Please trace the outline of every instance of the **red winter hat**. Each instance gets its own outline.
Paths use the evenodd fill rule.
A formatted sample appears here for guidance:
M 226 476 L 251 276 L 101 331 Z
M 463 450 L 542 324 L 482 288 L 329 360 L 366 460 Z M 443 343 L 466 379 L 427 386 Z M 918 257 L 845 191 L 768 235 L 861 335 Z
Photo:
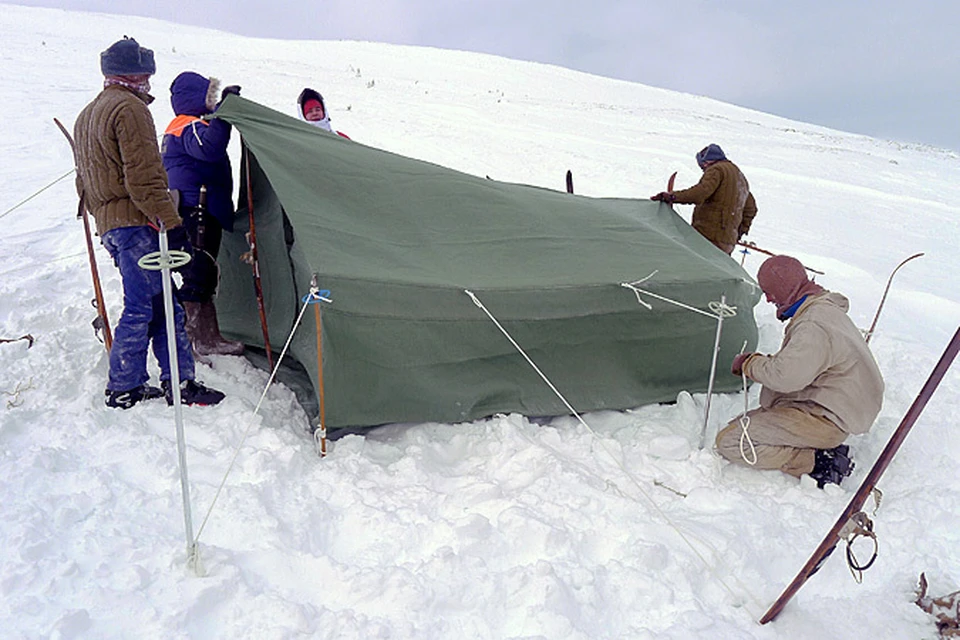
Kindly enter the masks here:
M 310 110 L 316 107 L 323 107 L 322 103 L 318 100 L 314 98 L 308 98 L 303 102 L 302 109 L 303 113 L 306 113 Z
M 770 302 L 774 303 L 777 307 L 779 317 L 795 303 L 805 296 L 820 293 L 824 289 L 808 278 L 804 267 L 801 262 L 791 256 L 779 255 L 767 259 L 760 267 L 757 277 L 758 283 Z

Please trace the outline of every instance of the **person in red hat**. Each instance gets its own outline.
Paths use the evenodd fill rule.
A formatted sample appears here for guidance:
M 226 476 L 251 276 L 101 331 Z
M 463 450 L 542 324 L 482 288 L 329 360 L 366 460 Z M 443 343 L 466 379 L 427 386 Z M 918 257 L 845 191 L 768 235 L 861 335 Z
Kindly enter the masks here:
M 756 469 L 778 469 L 796 477 L 809 473 L 821 488 L 828 483 L 838 484 L 855 468 L 847 446 L 843 443 L 849 435 L 863 434 L 870 429 L 882 406 L 884 383 L 878 366 L 862 334 L 848 316 L 849 300 L 841 294 L 829 291 L 809 279 L 802 264 L 794 258 L 781 255 L 767 259 L 759 268 L 757 279 L 768 301 L 776 305 L 778 319 L 787 323 L 781 348 L 775 354 L 743 353 L 734 357 L 731 372 L 761 383 L 760 408 L 747 412 L 745 420 L 735 419 L 717 434 L 716 443 L 718 453 L 731 462 L 750 465 L 740 447 L 744 424 L 756 449 Z
M 300 94 L 297 101 L 298 105 L 298 113 L 300 118 L 312 125 L 345 138 L 349 139 L 349 136 L 339 131 L 333 130 L 323 97 L 320 93 L 313 89 L 309 88 L 304 88 Z

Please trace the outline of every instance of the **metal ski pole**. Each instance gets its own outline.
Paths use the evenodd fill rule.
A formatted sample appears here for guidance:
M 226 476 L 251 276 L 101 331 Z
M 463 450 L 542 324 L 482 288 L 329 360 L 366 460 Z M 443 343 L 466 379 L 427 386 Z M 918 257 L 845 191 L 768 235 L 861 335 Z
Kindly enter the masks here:
M 176 331 L 174 319 L 173 292 L 171 269 L 180 268 L 190 261 L 191 257 L 187 252 L 169 249 L 166 229 L 161 221 L 159 233 L 159 251 L 145 255 L 137 263 L 143 269 L 161 272 L 166 330 L 170 372 L 170 382 L 175 414 L 178 454 L 185 527 L 187 559 L 188 564 L 196 573 L 200 575 L 199 553 L 198 546 L 194 538 L 189 490 L 183 422 Z
M 710 375 L 709 379 L 706 399 L 704 420 L 701 431 L 699 445 L 701 451 L 705 445 L 706 432 L 709 419 L 709 414 L 713 387 L 715 379 L 715 375 L 721 337 L 724 312 L 726 308 L 725 295 L 722 294 L 718 310 L 717 319 L 717 328 L 715 341 Z

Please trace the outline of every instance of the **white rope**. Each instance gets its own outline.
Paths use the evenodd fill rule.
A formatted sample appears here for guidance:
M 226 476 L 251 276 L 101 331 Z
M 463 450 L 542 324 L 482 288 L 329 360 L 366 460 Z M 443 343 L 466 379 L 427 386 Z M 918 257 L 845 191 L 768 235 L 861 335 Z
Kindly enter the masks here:
M 550 380 L 543 373 L 503 326 L 483 304 L 472 291 L 463 290 L 488 317 L 558 397 L 577 420 L 582 425 L 595 437 L 597 441 L 627 478 L 631 480 L 643 496 L 660 516 L 679 536 L 693 552 L 714 575 L 732 597 L 736 600 L 738 596 L 724 580 L 715 567 L 713 567 L 688 537 L 657 504 L 643 488 L 639 480 L 633 475 L 599 435 L 581 416 L 571 405 Z M 745 594 L 751 598 L 754 604 L 763 607 L 735 575 L 731 573 Z M 716 549 L 706 541 L 698 540 L 704 545 L 716 553 Z
M 236 447 L 227 469 L 214 496 L 206 514 L 197 532 L 194 543 L 196 545 L 208 521 L 219 496 L 224 488 L 226 481 L 234 466 L 239 453 L 254 423 L 253 419 L 257 416 L 264 399 L 278 372 L 280 366 L 295 333 L 301 322 L 309 302 L 305 302 L 302 308 L 273 369 L 240 441 Z
M 739 418 L 739 423 L 742 430 L 739 443 L 740 453 L 742 458 L 747 464 L 752 466 L 757 463 L 757 455 L 753 441 L 749 434 L 748 430 L 750 423 L 750 417 L 747 415 L 749 410 L 747 386 L 747 377 L 741 366 L 742 385 L 744 400 L 744 408 L 743 412 Z M 745 451 L 744 442 L 748 443 L 751 457 L 748 457 Z M 747 343 L 745 340 L 740 352 L 744 353 Z
M 698 308 L 686 304 L 660 295 L 638 287 L 637 285 L 642 283 L 651 278 L 658 272 L 655 270 L 649 275 L 637 281 L 621 283 L 620 286 L 629 289 L 633 291 L 639 304 L 649 310 L 652 310 L 652 306 L 640 297 L 641 293 L 668 303 L 685 309 L 714 319 L 718 319 L 722 317 L 731 317 L 736 315 L 737 308 L 724 303 L 710 302 L 708 306 L 714 313 L 709 313 Z

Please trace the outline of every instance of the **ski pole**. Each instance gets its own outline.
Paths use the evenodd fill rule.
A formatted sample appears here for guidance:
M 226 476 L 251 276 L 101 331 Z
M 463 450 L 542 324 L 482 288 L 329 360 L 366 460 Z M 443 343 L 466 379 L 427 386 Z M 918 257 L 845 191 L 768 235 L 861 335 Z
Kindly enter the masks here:
M 161 272 L 166 332 L 170 372 L 170 384 L 175 415 L 178 455 L 185 526 L 187 559 L 189 565 L 199 574 L 199 550 L 193 535 L 193 530 L 186 458 L 186 451 L 183 427 L 182 405 L 176 331 L 174 317 L 173 292 L 171 269 L 180 268 L 189 262 L 191 258 L 187 252 L 169 250 L 167 234 L 164 224 L 160 221 L 159 242 L 159 251 L 145 255 L 138 261 L 138 265 L 143 269 Z
M 325 457 L 327 453 L 326 440 L 325 405 L 325 400 L 323 376 L 323 355 L 322 326 L 320 306 L 320 301 L 330 302 L 330 290 L 319 290 L 318 285 L 318 275 L 314 273 L 311 280 L 310 291 L 303 301 L 308 304 L 314 304 L 314 311 L 316 330 L 317 358 L 317 377 L 319 416 L 319 423 L 314 435 L 317 443 L 318 453 L 321 457 Z
M 770 256 L 774 256 L 781 255 L 770 251 L 763 249 L 759 247 L 755 244 L 751 242 L 743 242 L 739 241 L 735 244 Z M 804 265 L 804 269 L 813 273 L 821 275 L 824 275 L 824 272 L 808 267 Z

